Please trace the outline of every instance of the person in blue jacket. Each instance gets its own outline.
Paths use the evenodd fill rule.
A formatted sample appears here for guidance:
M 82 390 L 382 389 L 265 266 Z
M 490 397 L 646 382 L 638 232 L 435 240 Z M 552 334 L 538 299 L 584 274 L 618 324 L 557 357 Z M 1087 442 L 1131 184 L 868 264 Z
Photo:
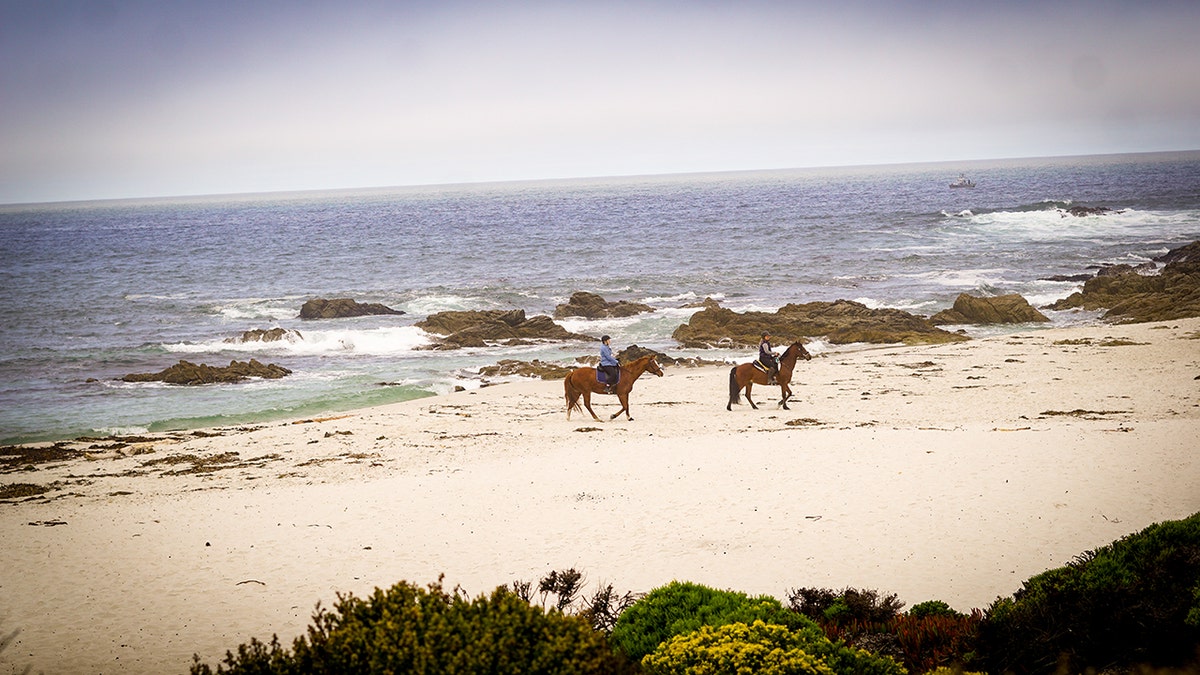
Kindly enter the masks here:
M 614 393 L 619 374 L 619 363 L 613 354 L 610 344 L 610 336 L 604 335 L 601 339 L 602 345 L 600 349 L 600 361 L 599 366 L 604 372 L 606 376 L 606 388 L 605 393 L 610 394 Z

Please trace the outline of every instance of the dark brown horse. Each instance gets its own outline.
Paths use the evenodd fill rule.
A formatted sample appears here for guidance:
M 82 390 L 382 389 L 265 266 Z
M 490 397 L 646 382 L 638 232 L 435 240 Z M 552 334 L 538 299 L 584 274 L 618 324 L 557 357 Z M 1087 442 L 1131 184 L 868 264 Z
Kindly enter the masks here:
M 758 409 L 750 397 L 753 384 L 768 385 L 768 374 L 756 367 L 754 363 L 746 363 L 733 367 L 730 372 L 729 387 L 729 402 L 726 410 L 731 410 L 733 404 L 740 403 L 740 391 L 745 388 L 745 396 L 752 408 Z M 812 357 L 806 350 L 801 342 L 797 341 L 790 345 L 779 360 L 779 370 L 776 380 L 781 389 L 781 399 L 779 404 L 783 409 L 788 410 L 787 402 L 792 392 L 789 386 L 794 368 L 799 357 L 810 361 Z
M 573 410 L 580 410 L 579 399 L 582 394 L 584 406 L 596 421 L 600 421 L 590 405 L 591 394 L 605 394 L 605 384 L 598 382 L 596 369 L 591 367 L 582 367 L 574 370 L 565 377 L 564 384 L 568 421 Z M 646 371 L 660 377 L 664 374 L 652 355 L 647 355 L 621 366 L 619 378 L 615 393 L 623 407 L 609 418 L 614 419 L 624 412 L 630 421 L 628 397 L 635 381 Z

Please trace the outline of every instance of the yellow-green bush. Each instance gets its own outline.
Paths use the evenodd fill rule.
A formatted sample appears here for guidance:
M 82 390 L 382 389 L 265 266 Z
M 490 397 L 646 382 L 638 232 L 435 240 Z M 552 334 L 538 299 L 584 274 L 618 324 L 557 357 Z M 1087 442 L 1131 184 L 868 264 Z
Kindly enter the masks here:
M 732 623 L 718 627 L 708 626 L 669 639 L 641 661 L 645 671 L 652 675 L 863 675 L 869 674 L 900 675 L 907 672 L 893 660 L 831 643 L 812 629 L 793 630 L 781 625 L 769 624 L 757 619 L 752 624 Z
M 713 589 L 696 583 L 674 581 L 652 591 L 626 609 L 619 617 L 611 635 L 612 641 L 634 660 L 639 660 L 656 649 L 659 644 L 675 636 L 691 632 L 705 626 L 716 627 L 736 622 L 751 624 L 756 620 L 792 628 L 810 628 L 820 633 L 812 621 L 786 608 L 775 598 L 768 596 L 751 597 L 739 592 Z

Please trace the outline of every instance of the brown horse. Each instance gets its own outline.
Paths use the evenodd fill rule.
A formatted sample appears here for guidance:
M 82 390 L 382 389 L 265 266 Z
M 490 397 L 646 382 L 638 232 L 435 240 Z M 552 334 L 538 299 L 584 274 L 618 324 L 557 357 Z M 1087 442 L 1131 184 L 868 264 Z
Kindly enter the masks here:
M 729 387 L 729 402 L 726 410 L 731 410 L 733 404 L 740 403 L 740 391 L 745 388 L 745 396 L 752 408 L 758 409 L 750 397 L 753 384 L 768 385 L 768 375 L 750 362 L 733 367 L 730 372 Z M 795 364 L 800 357 L 810 361 L 812 357 L 806 350 L 801 342 L 797 341 L 788 347 L 780 359 L 779 368 L 776 380 L 781 389 L 781 399 L 779 404 L 783 409 L 788 410 L 787 402 L 792 392 L 789 386 Z
M 597 370 L 591 367 L 582 367 L 574 370 L 565 377 L 564 384 L 568 421 L 573 410 L 580 410 L 579 399 L 582 394 L 583 404 L 595 420 L 600 421 L 590 405 L 591 394 L 605 394 L 605 385 L 597 381 Z M 614 419 L 624 412 L 630 421 L 628 397 L 635 381 L 646 371 L 660 377 L 664 374 L 652 355 L 646 355 L 620 367 L 620 374 L 615 393 L 623 407 L 609 418 Z

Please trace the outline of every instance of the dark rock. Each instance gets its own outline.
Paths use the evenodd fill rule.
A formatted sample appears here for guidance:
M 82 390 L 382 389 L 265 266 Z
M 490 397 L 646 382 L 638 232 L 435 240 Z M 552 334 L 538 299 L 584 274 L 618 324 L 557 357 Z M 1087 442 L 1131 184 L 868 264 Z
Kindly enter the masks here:
M 688 309 L 691 308 L 719 308 L 720 306 L 719 302 L 710 297 L 706 297 L 703 301 L 694 303 L 688 303 L 680 306 L 683 308 Z
M 514 375 L 539 378 L 544 380 L 561 379 L 571 372 L 572 367 L 540 361 L 536 359 L 527 362 L 523 361 L 506 359 L 498 362 L 497 364 L 480 368 L 479 374 L 485 377 L 497 377 Z
M 1115 211 L 1107 207 L 1073 206 L 1065 210 L 1060 210 L 1062 217 L 1070 216 L 1081 217 L 1093 215 L 1104 215 L 1112 213 L 1118 214 L 1124 212 L 1120 210 Z
M 632 316 L 640 313 L 657 311 L 653 307 L 640 303 L 635 303 L 622 300 L 611 302 L 596 294 L 581 291 L 573 294 L 568 303 L 558 305 L 553 313 L 555 318 L 575 317 L 594 318 L 616 318 Z
M 1124 263 L 1120 264 L 1104 265 L 1098 266 L 1096 276 L 1116 276 L 1129 273 L 1149 274 L 1157 271 L 1157 267 L 1152 261 L 1135 266 Z
M 355 317 L 373 315 L 401 315 L 405 312 L 393 309 L 379 303 L 361 303 L 349 298 L 326 299 L 322 298 L 318 298 L 305 301 L 300 311 L 300 319 L 323 319 Z
M 1082 273 L 1084 274 L 1066 275 L 1055 275 L 1040 278 L 1041 281 L 1064 282 L 1084 282 L 1096 275 L 1089 273 Z
M 239 336 L 227 338 L 223 341 L 226 343 L 271 342 L 285 340 L 289 341 L 302 340 L 302 336 L 299 331 L 292 329 L 285 329 L 277 327 L 272 329 L 254 329 L 246 331 Z
M 454 349 L 464 347 L 486 347 L 490 343 L 508 343 L 515 340 L 596 340 L 591 336 L 573 333 L 555 323 L 549 316 L 539 315 L 527 318 L 523 309 L 505 310 L 450 311 L 436 313 L 415 324 L 418 328 L 442 336 L 430 349 Z
M 1154 258 L 1155 261 L 1163 263 L 1184 262 L 1200 262 L 1200 240 L 1186 245 L 1170 250 L 1164 255 Z
M 273 364 L 265 365 L 254 359 L 247 362 L 231 361 L 228 367 L 216 367 L 203 364 L 196 364 L 183 360 L 158 373 L 130 374 L 120 379 L 127 382 L 137 382 L 160 381 L 171 384 L 190 385 L 239 382 L 254 377 L 270 379 L 278 379 L 290 374 L 292 370 Z
M 521 309 L 507 310 L 444 311 L 430 315 L 425 319 L 416 323 L 416 326 L 428 332 L 443 335 L 450 335 L 473 327 L 500 323 L 514 329 L 526 320 L 525 312 Z
M 770 331 L 778 345 L 803 337 L 822 337 L 836 344 L 863 342 L 878 343 L 932 344 L 968 340 L 966 336 L 949 332 L 936 327 L 924 318 L 897 309 L 870 309 L 860 303 L 846 300 L 833 302 L 816 302 L 804 304 L 788 304 L 773 313 L 759 312 L 737 313 L 725 308 L 707 308 L 694 314 L 687 323 L 678 327 L 672 335 L 686 348 L 715 347 L 752 348 L 757 346 L 763 331 Z
M 952 308 L 937 313 L 928 319 L 934 325 L 957 324 L 1006 324 L 1036 322 L 1049 322 L 1048 318 L 1030 305 L 1026 299 L 1018 294 L 990 297 L 976 297 L 962 292 L 956 299 Z
M 1051 305 L 1049 309 L 1062 310 L 1080 308 L 1092 311 L 1107 310 L 1103 318 L 1122 323 L 1172 320 L 1200 316 L 1200 261 L 1194 261 L 1190 252 L 1200 248 L 1198 241 L 1188 246 L 1189 252 L 1181 254 L 1181 260 L 1167 264 L 1159 274 L 1145 275 L 1131 269 L 1117 274 L 1099 275 L 1087 281 L 1081 291 Z

